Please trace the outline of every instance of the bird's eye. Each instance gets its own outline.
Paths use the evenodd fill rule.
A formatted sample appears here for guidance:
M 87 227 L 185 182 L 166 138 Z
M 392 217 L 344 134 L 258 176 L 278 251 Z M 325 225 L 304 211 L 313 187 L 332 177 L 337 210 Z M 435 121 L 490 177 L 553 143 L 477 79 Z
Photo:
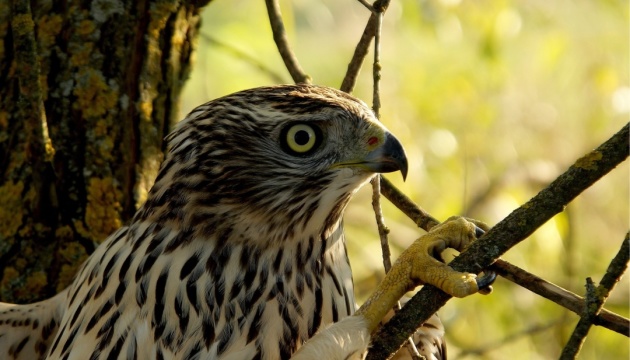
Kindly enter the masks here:
M 284 129 L 282 136 L 282 140 L 285 150 L 291 153 L 299 155 L 307 154 L 315 150 L 317 146 L 321 143 L 322 137 L 321 131 L 318 127 L 301 123 L 291 125 Z

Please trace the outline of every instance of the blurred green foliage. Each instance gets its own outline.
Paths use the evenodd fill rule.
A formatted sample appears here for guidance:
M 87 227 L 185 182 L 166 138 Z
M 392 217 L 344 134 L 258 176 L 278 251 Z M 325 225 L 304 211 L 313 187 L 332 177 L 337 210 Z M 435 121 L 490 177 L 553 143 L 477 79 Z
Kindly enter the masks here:
M 381 119 L 405 144 L 411 164 L 407 182 L 403 183 L 397 174 L 388 175 L 407 194 L 439 220 L 460 213 L 494 224 L 535 194 L 583 154 L 606 140 L 627 122 L 630 112 L 628 1 L 527 1 L 393 0 L 385 16 L 382 37 Z M 583 295 L 586 276 L 599 281 L 628 229 L 629 169 L 627 160 L 524 242 L 510 251 L 505 259 L 574 292 Z M 450 301 L 440 313 L 447 328 L 450 355 L 455 358 L 484 359 L 556 359 L 578 319 L 577 315 L 500 278 L 492 295 Z M 205 101 L 239 90 L 291 80 L 275 47 L 263 2 L 248 0 L 216 0 L 205 9 L 194 70 L 182 98 L 182 115 Z M 331 0 L 281 1 L 286 29 L 302 66 L 317 84 L 338 87 L 370 13 L 359 2 Z M 371 189 L 365 187 L 352 202 L 346 214 L 346 226 L 358 297 L 361 302 L 382 277 L 380 247 L 370 204 Z M 596 326 L 592 329 L 579 358 L 588 359 L 627 359 L 630 355 L 628 338 Z M 395 255 L 422 233 L 414 225 L 384 199 L 383 205 Z M 628 317 L 629 285 L 626 275 L 618 285 L 605 307 Z M 371 61 L 369 57 L 353 94 L 371 104 L 372 84 Z

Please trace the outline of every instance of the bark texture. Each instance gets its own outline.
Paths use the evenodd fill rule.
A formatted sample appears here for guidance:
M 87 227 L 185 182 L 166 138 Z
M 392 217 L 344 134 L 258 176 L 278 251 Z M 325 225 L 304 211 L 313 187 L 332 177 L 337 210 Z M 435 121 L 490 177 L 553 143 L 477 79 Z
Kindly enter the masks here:
M 0 3 L 0 302 L 30 302 L 51 296 L 68 285 L 79 266 L 100 242 L 129 219 L 144 200 L 162 159 L 163 138 L 177 117 L 178 96 L 189 71 L 194 41 L 198 30 L 200 9 L 210 1 L 134 0 L 53 1 L 49 0 L 11 0 Z

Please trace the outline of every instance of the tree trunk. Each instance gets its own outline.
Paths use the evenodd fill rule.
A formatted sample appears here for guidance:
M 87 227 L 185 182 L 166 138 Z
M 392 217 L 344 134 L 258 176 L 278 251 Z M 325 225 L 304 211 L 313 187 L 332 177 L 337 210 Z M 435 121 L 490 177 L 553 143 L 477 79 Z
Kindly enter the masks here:
M 144 200 L 158 170 L 164 148 L 163 138 L 176 118 L 178 99 L 183 83 L 189 72 L 193 43 L 198 30 L 200 8 L 210 1 L 136 0 L 51 1 L 47 0 L 11 0 L 0 3 L 0 302 L 30 302 L 49 297 L 66 287 L 71 281 L 78 267 L 102 240 L 128 220 Z

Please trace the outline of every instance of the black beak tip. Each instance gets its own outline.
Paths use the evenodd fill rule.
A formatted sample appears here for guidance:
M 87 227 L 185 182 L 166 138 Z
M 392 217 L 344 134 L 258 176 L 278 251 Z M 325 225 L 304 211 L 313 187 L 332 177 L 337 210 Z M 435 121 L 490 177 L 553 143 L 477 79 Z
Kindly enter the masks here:
M 406 158 L 405 158 L 403 162 L 401 162 L 400 170 L 403 178 L 403 181 L 406 181 L 406 179 L 408 172 L 408 166 Z
M 386 146 L 389 150 L 390 158 L 395 162 L 397 171 L 398 169 L 401 173 L 404 181 L 405 181 L 408 173 L 408 163 L 406 155 L 403 147 L 396 137 L 389 133 L 387 135 Z

